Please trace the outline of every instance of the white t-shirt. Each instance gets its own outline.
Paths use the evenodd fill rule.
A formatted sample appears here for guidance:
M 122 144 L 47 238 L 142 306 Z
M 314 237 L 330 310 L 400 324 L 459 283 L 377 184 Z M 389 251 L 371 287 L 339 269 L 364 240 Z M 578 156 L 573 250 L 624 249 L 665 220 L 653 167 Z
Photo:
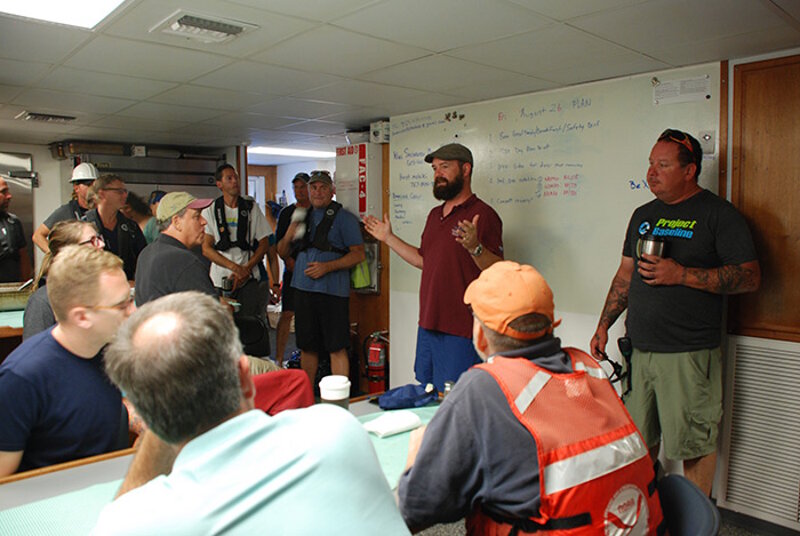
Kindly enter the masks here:
M 260 241 L 272 233 L 269 224 L 257 204 L 253 202 L 250 214 L 248 240 Z M 213 237 L 214 243 L 220 241 L 220 234 L 214 211 L 214 203 L 202 211 L 202 215 L 207 222 L 205 232 Z M 242 207 L 232 208 L 223 203 L 231 242 L 235 242 L 237 234 L 239 211 Z M 250 259 L 253 252 L 243 250 L 237 247 L 232 247 L 226 251 L 219 251 L 223 256 L 237 264 L 243 265 Z M 210 277 L 216 287 L 222 287 L 222 278 L 233 274 L 230 270 L 212 262 L 210 272 Z M 256 265 L 251 272 L 254 278 L 259 279 L 259 271 Z

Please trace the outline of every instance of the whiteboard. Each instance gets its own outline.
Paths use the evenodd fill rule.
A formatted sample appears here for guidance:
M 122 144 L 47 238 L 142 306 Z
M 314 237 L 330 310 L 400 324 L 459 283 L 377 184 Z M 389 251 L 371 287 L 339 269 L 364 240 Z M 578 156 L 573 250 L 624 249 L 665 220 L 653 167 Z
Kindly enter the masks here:
M 710 130 L 715 148 L 719 121 L 719 64 L 715 63 L 612 80 L 391 118 L 389 214 L 395 234 L 417 246 L 429 211 L 438 203 L 432 196 L 432 170 L 423 157 L 445 143 L 460 142 L 472 150 L 474 157 L 472 190 L 498 212 L 502 220 L 505 258 L 534 265 L 553 287 L 557 311 L 599 316 L 611 280 L 618 266 L 627 222 L 635 208 L 653 199 L 645 180 L 649 153 L 659 134 L 668 127 L 697 133 Z M 417 315 L 410 294 L 419 292 L 420 272 L 392 254 L 390 261 L 392 338 L 414 345 Z M 716 192 L 718 166 L 716 153 L 704 157 L 701 185 Z M 414 350 L 405 348 L 404 355 Z

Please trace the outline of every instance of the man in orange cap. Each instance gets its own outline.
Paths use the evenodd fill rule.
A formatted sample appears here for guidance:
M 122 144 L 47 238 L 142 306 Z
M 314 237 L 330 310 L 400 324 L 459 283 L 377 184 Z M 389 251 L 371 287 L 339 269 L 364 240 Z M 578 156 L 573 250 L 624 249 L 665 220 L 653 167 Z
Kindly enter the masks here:
M 401 476 L 398 491 L 400 510 L 411 531 L 466 517 L 467 534 L 526 534 L 540 530 L 585 531 L 600 533 L 615 526 L 629 534 L 654 534 L 662 519 L 650 458 L 640 435 L 602 369 L 592 357 L 574 348 L 563 348 L 552 332 L 559 322 L 554 320 L 553 294 L 546 281 L 533 267 L 503 260 L 484 270 L 466 289 L 464 302 L 472 307 L 473 319 L 473 344 L 485 362 L 464 373 L 426 428 L 411 433 L 407 471 Z

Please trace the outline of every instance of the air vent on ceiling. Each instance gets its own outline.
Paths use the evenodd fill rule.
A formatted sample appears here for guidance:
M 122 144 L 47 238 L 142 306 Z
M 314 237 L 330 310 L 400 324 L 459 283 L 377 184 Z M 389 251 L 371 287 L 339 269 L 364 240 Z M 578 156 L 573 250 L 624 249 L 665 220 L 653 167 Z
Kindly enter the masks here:
M 254 30 L 257 26 L 239 21 L 235 21 L 218 17 L 211 17 L 188 12 L 183 10 L 178 10 L 167 18 L 151 28 L 150 32 L 159 32 L 196 40 L 206 43 L 223 43 L 231 40 L 247 32 Z
M 77 117 L 71 116 L 52 114 L 23 111 L 15 116 L 15 119 L 29 121 L 33 121 L 51 123 L 68 123 L 75 120 Z

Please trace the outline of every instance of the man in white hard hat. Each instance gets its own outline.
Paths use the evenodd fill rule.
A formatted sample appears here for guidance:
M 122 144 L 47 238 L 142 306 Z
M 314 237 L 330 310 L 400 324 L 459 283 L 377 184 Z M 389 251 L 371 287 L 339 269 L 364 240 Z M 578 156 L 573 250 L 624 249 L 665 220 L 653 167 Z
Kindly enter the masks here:
M 73 170 L 70 181 L 73 187 L 72 199 L 67 203 L 59 207 L 51 214 L 44 221 L 35 231 L 32 238 L 35 245 L 45 253 L 49 252 L 47 239 L 50 231 L 55 224 L 61 221 L 73 220 L 80 220 L 89 209 L 86 198 L 89 187 L 99 175 L 98 171 L 93 164 L 86 162 L 76 166 Z

